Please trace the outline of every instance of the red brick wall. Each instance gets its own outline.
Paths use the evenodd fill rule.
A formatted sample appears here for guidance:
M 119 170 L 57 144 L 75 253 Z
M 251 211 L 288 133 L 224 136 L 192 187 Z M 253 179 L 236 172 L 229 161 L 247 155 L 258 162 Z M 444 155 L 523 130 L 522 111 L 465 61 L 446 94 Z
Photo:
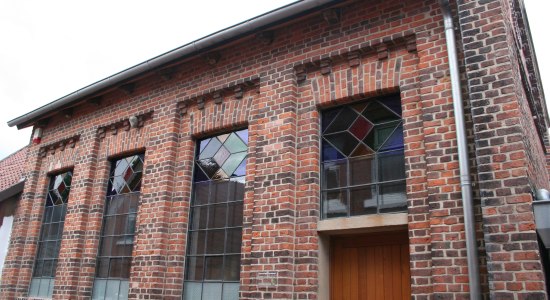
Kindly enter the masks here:
M 110 158 L 145 151 L 145 170 L 139 210 L 130 284 L 130 298 L 180 299 L 182 293 L 187 225 L 195 138 L 248 126 L 249 130 L 249 153 L 245 190 L 241 277 L 241 298 L 316 299 L 318 286 L 319 154 L 319 111 L 325 108 L 388 93 L 400 93 L 402 100 L 404 124 L 412 287 L 413 299 L 465 299 L 469 295 L 454 120 L 442 20 L 437 1 L 362 1 L 341 6 L 340 23 L 330 25 L 317 13 L 275 29 L 273 43 L 268 46 L 250 37 L 218 50 L 221 56 L 217 64 L 209 65 L 201 58 L 193 58 L 175 67 L 171 78 L 149 74 L 136 82 L 135 90 L 129 93 L 117 88 L 105 94 L 100 105 L 85 104 L 75 108 L 72 118 L 54 116 L 45 129 L 42 144 L 31 147 L 27 167 L 27 182 L 17 217 L 0 293 L 2 299 L 26 298 L 35 255 L 48 173 L 73 167 L 74 175 L 53 298 L 88 299 L 91 294 Z M 513 75 L 511 63 L 500 62 L 499 55 L 510 56 L 495 37 L 506 35 L 501 9 L 494 4 L 468 2 L 459 4 L 460 10 L 488 9 L 487 19 L 504 30 L 486 33 L 484 43 L 494 45 L 484 59 L 495 63 L 486 65 L 472 57 L 477 54 L 467 28 L 487 29 L 464 15 L 460 18 L 467 74 L 465 79 L 471 103 L 475 160 L 483 209 L 484 241 L 488 250 L 490 290 L 495 297 L 504 291 L 542 291 L 530 210 L 529 175 L 542 170 L 536 169 L 540 154 L 534 134 L 527 134 L 530 124 L 520 95 L 505 87 L 481 89 L 477 87 L 504 80 L 500 77 L 476 73 L 473 68 L 500 69 Z M 259 271 L 275 271 L 278 277 L 277 287 L 260 287 L 255 277 Z M 133 115 L 144 116 L 144 122 L 137 128 L 130 128 L 126 122 Z M 220 104 L 215 98 L 217 91 L 224 97 Z M 234 88 L 239 85 L 245 90 L 242 96 Z M 73 148 L 68 138 L 79 137 Z M 541 184 L 549 178 L 544 177 L 532 182 Z
M 515 29 L 511 20 L 510 1 L 464 1 L 458 6 L 462 12 L 459 22 L 462 32 L 467 83 L 472 109 L 473 126 L 475 137 L 477 167 L 482 204 L 484 239 L 486 249 L 489 284 L 491 297 L 509 299 L 516 297 L 523 299 L 530 297 L 545 298 L 544 276 L 541 269 L 531 204 L 533 191 L 537 188 L 548 188 L 549 182 L 543 146 L 538 136 L 527 101 L 527 96 L 522 84 L 519 72 L 519 64 L 514 39 Z

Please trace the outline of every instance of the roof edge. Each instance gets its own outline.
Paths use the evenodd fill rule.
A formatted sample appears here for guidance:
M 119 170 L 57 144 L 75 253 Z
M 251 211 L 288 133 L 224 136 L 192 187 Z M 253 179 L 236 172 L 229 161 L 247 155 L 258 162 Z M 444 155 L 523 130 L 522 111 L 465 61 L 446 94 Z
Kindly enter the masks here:
M 25 180 L 22 180 L 17 183 L 0 192 L 0 202 L 1 202 L 18 194 L 22 192 L 24 188 Z
M 57 110 L 70 105 L 75 104 L 84 98 L 106 89 L 114 86 L 139 75 L 153 70 L 181 58 L 198 54 L 203 50 L 210 49 L 223 43 L 255 32 L 297 15 L 304 14 L 323 7 L 331 3 L 341 2 L 343 0 L 300 0 L 224 29 L 216 32 L 155 57 L 84 87 L 78 90 L 7 122 L 10 127 L 17 126 L 18 130 L 29 126 L 34 122 Z

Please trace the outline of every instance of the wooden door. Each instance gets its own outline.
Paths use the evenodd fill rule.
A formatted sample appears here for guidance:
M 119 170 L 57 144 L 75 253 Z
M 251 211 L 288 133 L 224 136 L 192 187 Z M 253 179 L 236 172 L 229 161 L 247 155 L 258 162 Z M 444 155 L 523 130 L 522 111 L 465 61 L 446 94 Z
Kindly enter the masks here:
M 406 231 L 398 233 L 381 233 L 357 236 L 343 237 L 335 237 L 331 239 L 331 269 L 330 273 L 331 289 L 331 300 L 380 300 L 411 299 L 408 237 Z

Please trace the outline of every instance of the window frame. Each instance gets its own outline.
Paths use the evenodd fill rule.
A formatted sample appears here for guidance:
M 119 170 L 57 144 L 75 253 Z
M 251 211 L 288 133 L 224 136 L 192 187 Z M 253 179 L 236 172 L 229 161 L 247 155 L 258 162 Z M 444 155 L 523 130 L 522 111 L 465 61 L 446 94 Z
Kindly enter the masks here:
M 240 287 L 240 270 L 242 255 L 242 238 L 244 203 L 246 180 L 246 166 L 248 162 L 249 150 L 249 133 L 248 128 L 238 128 L 231 131 L 196 139 L 194 152 L 191 184 L 192 188 L 190 196 L 185 258 L 184 279 L 184 296 L 188 291 L 188 284 L 200 284 L 200 299 L 205 299 L 209 284 L 218 284 L 221 298 L 226 287 L 233 288 L 237 287 L 237 298 Z M 232 155 L 245 153 L 234 172 L 236 172 L 244 163 L 244 174 L 233 176 L 234 173 L 225 178 L 213 178 L 217 173 L 210 178 L 205 169 L 199 166 L 199 161 L 206 158 L 200 158 L 202 151 L 207 149 L 208 143 L 201 149 L 201 142 L 210 139 L 209 144 L 213 138 L 228 135 L 215 152 L 214 157 L 233 133 L 246 145 L 246 149 L 239 152 L 232 152 Z M 208 253 L 208 232 L 224 230 L 224 239 L 223 250 L 218 253 Z M 220 279 L 206 279 L 207 273 L 207 259 L 211 257 L 221 257 L 223 266 L 220 271 Z M 224 204 L 225 223 L 221 227 L 210 226 L 210 208 Z M 238 252 L 228 252 L 228 236 L 231 229 L 240 229 Z M 190 269 L 192 257 L 202 259 L 202 270 L 201 279 L 190 278 L 189 271 L 195 271 Z M 204 232 L 204 241 L 202 253 L 190 252 L 198 245 L 192 245 L 192 234 L 196 232 Z M 227 257 L 238 257 L 236 278 L 226 278 L 226 273 L 232 269 L 227 269 Z M 197 203 L 197 184 L 205 184 L 208 192 L 206 203 Z M 206 216 L 205 225 L 194 228 L 196 213 L 206 207 L 206 213 L 201 213 Z M 215 200 L 217 191 L 220 186 L 224 187 L 227 194 L 222 202 Z M 233 205 L 237 216 L 241 218 L 237 225 L 230 223 L 231 205 Z M 239 183 L 242 184 L 242 198 L 235 200 L 231 194 L 237 193 Z M 197 180 L 197 172 L 207 176 L 207 180 Z M 238 132 L 246 131 L 246 142 Z M 229 157 L 222 164 L 223 166 Z M 219 169 L 223 169 L 220 164 Z M 236 182 L 232 187 L 232 182 Z
M 37 242 L 36 252 L 31 275 L 31 281 L 29 285 L 28 293 L 30 297 L 35 297 L 52 298 L 55 281 L 55 276 L 59 259 L 59 255 L 61 251 L 61 246 L 63 239 L 64 225 L 67 213 L 74 173 L 72 168 L 48 174 L 49 182 L 46 187 L 45 199 L 44 200 L 39 234 Z M 68 191 L 65 199 L 61 195 L 62 204 L 56 204 L 58 199 L 55 200 L 49 195 L 60 186 L 55 187 L 57 178 L 61 178 L 62 183 L 66 184 L 65 177 L 70 173 L 70 183 L 66 188 Z M 56 258 L 49 257 L 45 259 L 40 258 L 41 254 L 48 250 L 41 245 L 55 241 L 56 245 L 53 250 Z M 42 276 L 44 269 L 42 269 L 41 276 L 35 276 L 40 261 L 44 266 L 46 261 L 53 261 L 50 267 L 50 276 Z M 57 224 L 57 231 L 56 238 L 51 240 L 49 231 L 45 237 L 46 226 L 50 231 L 53 224 Z M 42 289 L 43 281 L 49 281 L 49 285 L 45 296 L 41 295 Z M 59 217 L 60 218 L 57 222 L 53 222 L 56 208 L 60 208 Z M 50 206 L 52 209 L 51 213 L 47 213 Z M 49 218 L 49 222 L 45 223 L 47 217 Z M 51 205 L 47 204 L 51 201 Z M 38 285 L 35 290 L 35 285 Z
M 133 255 L 132 255 L 136 240 L 137 228 L 137 218 L 139 210 L 139 204 L 141 200 L 141 189 L 145 171 L 145 152 L 137 153 L 114 157 L 108 160 L 109 164 L 109 170 L 104 198 L 101 228 L 99 232 L 99 239 L 98 243 L 91 295 L 91 299 L 105 299 L 110 285 L 117 280 L 118 284 L 118 299 L 127 299 L 129 290 L 129 282 L 131 278 L 131 269 L 133 262 Z M 135 171 L 134 174 L 139 173 L 141 177 L 136 186 L 137 190 L 132 190 L 129 192 L 119 193 L 119 191 L 112 192 L 114 181 L 111 181 L 116 177 L 117 162 L 139 157 L 141 161 L 141 167 L 140 171 Z M 132 239 L 130 255 L 101 255 L 105 241 L 105 237 L 113 239 L 116 237 L 124 237 L 132 235 Z M 116 221 L 116 216 L 127 216 L 134 215 L 133 233 L 117 234 L 109 234 L 105 235 L 106 217 L 114 217 Z M 128 259 L 128 277 L 115 276 L 99 277 L 100 269 L 100 259 L 108 259 L 107 275 L 111 274 L 111 264 L 110 260 L 114 258 Z M 130 211 L 130 203 L 128 206 L 128 211 L 124 213 L 108 213 L 112 201 L 119 198 L 123 201 L 136 201 L 134 211 Z M 113 231 L 116 232 L 117 225 L 115 220 Z M 127 194 L 129 198 L 137 195 L 136 199 L 130 199 L 126 198 Z M 130 169 L 130 162 L 124 170 Z M 100 291 L 102 295 L 95 294 Z M 128 218 L 125 225 L 128 226 Z M 128 286 L 123 288 L 123 284 Z M 99 286 L 100 284 L 104 287 Z
M 379 123 L 375 123 L 362 114 L 365 112 L 357 112 L 352 106 L 365 104 L 367 106 L 363 110 L 372 102 L 376 102 L 382 105 L 386 109 L 397 115 L 396 111 L 384 102 L 398 99 L 401 106 L 401 98 L 399 94 L 391 94 L 352 102 L 336 106 L 329 107 L 319 110 L 319 181 L 320 219 L 325 220 L 358 216 L 392 213 L 401 213 L 407 211 L 406 181 L 405 148 L 404 142 L 397 148 L 386 150 L 380 150 L 390 139 L 397 130 L 401 130 L 404 138 L 404 119 L 402 113 L 402 105 L 398 119 Z M 358 116 L 362 116 L 373 125 L 371 131 L 374 131 L 376 127 L 383 128 L 389 128 L 393 125 L 394 129 L 383 142 L 375 147 L 378 149 L 371 149 L 373 153 L 354 156 L 344 154 L 332 143 L 325 138 L 325 131 L 328 130 L 334 120 L 339 117 L 340 111 L 335 115 L 334 119 L 326 124 L 324 124 L 327 112 L 345 109 L 354 109 Z M 403 177 L 401 178 L 386 180 L 381 180 L 381 171 L 384 169 L 380 163 L 380 158 L 385 154 L 402 152 L 403 168 Z M 395 210 L 390 207 L 384 208 L 380 199 L 382 195 L 380 191 L 383 186 L 387 186 L 397 183 L 402 183 L 404 198 L 404 208 Z M 352 192 L 367 188 L 373 186 L 372 197 L 375 203 L 372 207 L 376 211 L 365 213 L 352 213 Z M 371 157 L 371 181 L 367 183 L 352 184 L 352 161 L 361 159 Z M 337 162 L 345 162 L 345 176 L 346 184 L 340 184 L 335 187 L 327 187 L 326 165 L 339 163 Z M 345 212 L 335 216 L 329 216 L 327 211 L 329 198 L 328 193 L 345 193 Z M 325 160 L 324 147 L 325 143 L 329 144 L 332 148 L 336 149 L 343 158 Z M 347 132 L 351 134 L 349 130 L 353 126 L 353 122 L 345 129 L 328 133 L 331 134 L 337 134 L 343 132 Z M 370 133 L 370 130 L 363 139 L 364 141 Z M 357 149 L 358 145 L 351 152 Z

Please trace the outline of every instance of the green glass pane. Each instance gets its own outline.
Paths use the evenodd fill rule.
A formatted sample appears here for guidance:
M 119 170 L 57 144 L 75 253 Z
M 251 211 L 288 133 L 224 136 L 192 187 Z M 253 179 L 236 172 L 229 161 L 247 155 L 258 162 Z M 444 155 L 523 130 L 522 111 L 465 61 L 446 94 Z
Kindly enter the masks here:
M 62 175 L 65 175 L 63 176 L 63 180 L 66 186 L 70 187 L 72 179 L 72 172 L 68 172 Z
M 200 153 L 199 158 L 200 159 L 210 158 L 213 157 L 221 146 L 221 144 L 218 139 L 214 138 L 212 138 L 208 144 L 202 152 Z
M 226 161 L 222 166 L 222 168 L 225 172 L 227 174 L 233 174 L 237 168 L 245 158 L 246 158 L 247 154 L 246 152 L 241 152 L 239 153 L 233 154 L 229 156 L 229 157 Z
M 346 156 L 349 156 L 359 143 L 359 141 L 352 135 L 348 131 L 328 135 L 324 135 L 324 138 Z
M 382 105 L 378 102 L 371 102 L 363 113 L 364 116 L 370 121 L 376 124 L 384 123 L 386 122 L 398 120 L 401 118 L 386 107 Z
M 245 151 L 247 150 L 247 145 L 234 133 L 232 133 L 227 139 L 224 144 L 224 146 L 230 151 L 228 152 L 235 153 Z
M 398 124 L 400 123 L 398 122 L 389 123 L 375 126 L 374 130 L 371 131 L 363 141 L 367 146 L 376 151 L 380 150 L 379 149 L 386 141 L 394 131 Z
M 139 156 L 135 156 L 130 165 L 133 171 L 136 172 L 141 172 L 143 169 L 143 162 Z

